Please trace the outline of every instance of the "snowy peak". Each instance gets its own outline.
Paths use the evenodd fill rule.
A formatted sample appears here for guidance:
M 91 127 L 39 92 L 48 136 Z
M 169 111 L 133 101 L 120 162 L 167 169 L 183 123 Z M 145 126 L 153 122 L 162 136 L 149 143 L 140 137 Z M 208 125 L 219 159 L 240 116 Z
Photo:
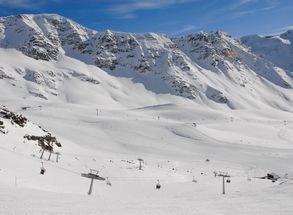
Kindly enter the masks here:
M 216 32 L 206 33 L 200 32 L 183 37 L 175 38 L 174 41 L 178 46 L 187 55 L 195 62 L 202 67 L 208 70 L 227 75 L 233 82 L 238 83 L 242 86 L 249 82 L 248 77 L 250 72 L 256 73 L 260 77 L 274 84 L 284 88 L 291 88 L 290 78 L 287 78 L 285 72 L 275 67 L 272 63 L 257 56 L 238 40 L 223 32 Z
M 156 94 L 169 94 L 183 97 L 214 106 L 225 104 L 231 108 L 242 107 L 242 103 L 237 101 L 239 96 L 250 95 L 250 98 L 244 98 L 245 102 L 259 98 L 266 103 L 262 91 L 291 89 L 293 85 L 292 76 L 269 61 L 256 55 L 242 43 L 224 32 L 196 33 L 186 36 L 171 39 L 167 37 L 153 33 L 140 34 L 109 31 L 99 32 L 88 29 L 64 17 L 52 14 L 42 14 L 40 15 L 23 15 L 4 17 L 0 18 L 0 47 L 15 49 L 34 60 L 34 66 L 29 66 L 25 63 L 20 63 L 17 67 L 3 64 L 0 68 L 0 79 L 4 79 L 11 84 L 28 88 L 29 93 L 43 99 L 49 99 L 50 95 L 58 96 L 64 93 L 63 87 L 67 81 L 76 79 L 105 87 L 104 83 L 100 83 L 98 72 L 100 68 L 113 78 L 127 78 L 133 82 L 142 84 L 146 90 Z M 64 66 L 64 62 L 68 60 L 71 62 L 76 60 L 85 64 L 87 68 L 81 71 L 68 65 Z M 290 41 L 291 32 L 279 37 L 284 41 Z M 38 60 L 48 61 L 49 70 L 45 64 L 41 69 Z M 281 99 L 286 98 L 286 102 L 291 100 L 281 92 L 277 94 Z M 90 66 L 99 67 L 92 74 Z M 24 84 L 14 83 L 23 79 L 27 82 Z
M 78 48 L 81 43 L 88 39 L 93 32 L 70 20 L 58 15 L 50 14 L 43 14 L 41 15 L 22 15 L 3 17 L 0 18 L 0 41 L 1 47 L 8 48 L 15 48 L 21 51 L 25 54 L 38 60 L 57 60 L 60 55 L 65 51 L 61 48 L 64 46 L 70 46 L 74 49 Z
M 184 75 L 179 72 L 183 70 L 194 76 L 190 71 L 190 68 L 187 56 L 180 50 L 176 46 L 169 38 L 152 33 L 136 34 L 106 31 L 96 34 L 96 53 L 93 57 L 95 65 L 109 72 L 122 77 L 137 77 L 137 79 L 143 79 L 148 83 L 146 87 L 154 90 L 158 93 L 162 93 L 171 92 L 171 94 L 181 95 L 193 99 L 196 97 L 196 87 L 191 84 Z M 160 80 L 160 84 L 154 82 L 156 78 Z M 159 87 L 155 85 L 162 85 Z
M 280 35 L 281 38 L 289 40 L 292 44 L 293 40 L 293 30 L 288 30 L 288 31 Z
M 245 50 L 245 47 L 241 47 L 240 43 L 229 35 L 223 32 L 212 32 L 210 33 L 200 32 L 189 35 L 173 39 L 173 40 L 178 46 L 182 50 L 194 61 L 203 67 L 214 70 L 218 68 L 219 65 L 228 66 L 225 61 L 227 60 L 230 61 L 235 62 L 239 59 L 239 55 L 237 49 Z
M 275 64 L 279 67 L 280 67 L 291 72 L 293 72 L 293 61 L 292 63 L 293 55 L 293 31 L 291 30 L 290 30 L 286 32 L 278 35 L 267 36 L 263 37 L 262 36 L 254 35 L 248 36 L 241 38 L 241 41 L 246 45 L 250 47 L 252 51 L 261 57 L 269 60 Z

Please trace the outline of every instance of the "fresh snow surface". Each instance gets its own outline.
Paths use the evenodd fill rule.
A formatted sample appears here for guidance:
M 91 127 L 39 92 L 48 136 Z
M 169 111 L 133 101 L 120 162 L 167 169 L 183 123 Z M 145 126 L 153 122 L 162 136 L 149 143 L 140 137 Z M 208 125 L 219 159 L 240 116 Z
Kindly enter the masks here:
M 286 32 L 278 35 L 266 36 L 264 37 L 256 35 L 246 36 L 242 38 L 241 39 L 243 43 L 250 47 L 251 47 L 252 51 L 259 55 L 260 56 L 266 58 L 280 67 L 291 72 L 293 72 L 293 65 L 292 61 L 293 55 L 293 30 L 290 30 Z
M 169 67 L 167 74 L 181 74 L 184 80 L 194 80 L 187 74 L 195 74 L 201 79 L 191 83 L 203 85 L 207 88 L 193 100 L 169 92 L 166 83 L 151 73 L 144 74 L 130 72 L 122 75 L 117 75 L 118 71 L 111 71 L 99 68 L 83 59 L 61 53 L 57 60 L 46 61 L 33 59 L 16 50 L 18 47 L 8 47 L 0 49 L 0 110 L 4 104 L 9 110 L 26 116 L 29 120 L 23 128 L 0 116 L 5 128 L 0 134 L 0 214 L 24 215 L 57 214 L 75 215 L 80 214 L 154 214 L 159 215 L 180 214 L 227 215 L 241 214 L 293 215 L 293 126 L 292 89 L 289 85 L 293 85 L 292 77 L 283 70 L 262 59 L 258 58 L 225 34 L 206 35 L 200 34 L 174 40 L 158 38 L 152 40 L 177 44 L 181 51 L 177 50 L 190 67 L 190 71 L 183 72 Z M 45 151 L 44 158 L 40 159 L 40 148 L 35 141 L 30 141 L 23 138 L 25 134 L 41 136 L 46 133 L 42 128 L 49 132 L 61 142 L 62 148 L 54 148 L 54 152 L 60 152 L 60 161 L 56 163 L 56 153 L 47 161 L 49 154 Z M 95 181 L 92 196 L 87 195 L 90 180 L 81 176 L 81 173 L 88 173 L 91 169 L 98 170 L 100 176 L 108 178 L 112 186 L 107 185 L 106 181 Z M 71 22 L 66 23 L 77 31 L 81 41 L 86 40 L 89 35 L 97 34 Z M 222 177 L 214 177 L 214 171 L 227 172 L 230 176 L 231 183 L 226 183 L 226 195 L 222 195 Z M 46 23 L 42 21 L 42 15 L 33 18 L 38 25 L 28 22 L 39 32 L 49 29 Z M 203 50 L 209 50 L 214 54 L 201 61 L 193 49 L 193 45 Z M 273 172 L 282 177 L 274 183 L 270 180 L 258 178 Z M 216 101 L 224 98 L 218 88 L 222 90 L 229 101 L 228 105 Z M 219 54 L 228 50 L 227 46 L 232 46 L 227 59 Z M 147 40 L 141 39 L 145 47 L 156 46 Z M 139 170 L 138 158 L 144 159 L 143 170 Z M 39 174 L 42 161 L 46 171 L 44 175 Z M 235 52 L 242 57 L 241 62 L 233 59 Z M 219 67 L 211 67 L 210 60 L 220 63 Z M 158 179 L 161 185 L 161 190 L 154 189 Z M 197 45 L 189 41 L 197 41 L 197 37 L 202 38 Z M 220 46 L 213 50 L 212 44 Z M 152 33 L 147 37 L 158 37 Z M 208 39 L 211 44 L 202 43 Z M 193 176 L 197 183 L 192 182 Z
M 86 82 L 81 82 L 74 78 L 66 79 L 58 90 L 58 97 L 51 95 L 48 100 L 33 96 L 30 90 L 43 90 L 39 86 L 28 81 L 1 80 L 1 103 L 11 110 L 27 117 L 31 121 L 23 128 L 13 126 L 8 120 L 2 119 L 9 134 L 0 134 L 0 189 L 1 193 L 0 214 L 165 214 L 287 214 L 292 215 L 293 183 L 289 179 L 293 177 L 293 126 L 292 113 L 267 107 L 235 110 L 217 109 L 183 98 L 162 94 L 156 95 L 128 79 L 111 76 L 95 67 L 89 66 L 68 58 L 55 64 L 46 62 L 38 63 L 18 53 L 18 59 L 26 59 L 12 65 L 42 70 L 44 66 L 53 70 L 67 72 L 70 65 L 77 70 L 77 65 L 84 74 L 93 76 L 102 83 L 98 85 Z M 60 161 L 56 163 L 54 154 L 51 161 L 47 161 L 48 153 L 44 157 L 45 175 L 40 175 L 41 164 L 39 147 L 32 141 L 24 140 L 24 134 L 43 135 L 37 124 L 51 132 L 62 144 Z M 80 173 L 87 173 L 91 168 L 99 170 L 100 176 L 108 177 L 113 186 L 108 186 L 105 181 L 96 181 L 91 197 L 87 195 L 90 180 L 81 177 Z M 226 195 L 222 195 L 222 179 L 214 176 L 213 171 L 227 171 L 231 176 L 231 183 L 226 185 Z M 268 180 L 255 178 L 271 172 L 279 174 L 282 178 L 274 183 Z M 138 158 L 143 158 L 145 162 L 143 171 L 138 170 Z M 158 179 L 163 187 L 156 191 L 155 186 Z M 8 59 L 2 63 L 7 67 L 10 66 Z M 17 55 L 12 49 L 7 54 Z M 194 175 L 197 183 L 191 182 Z
M 30 122 L 25 128 L 17 128 L 4 121 L 9 133 L 1 136 L 1 172 L 0 185 L 1 195 L 0 214 L 179 214 L 263 214 L 292 214 L 293 182 L 282 177 L 287 173 L 289 179 L 293 177 L 292 158 L 292 120 L 285 126 L 280 118 L 289 118 L 292 114 L 270 111 L 268 116 L 257 111 L 248 112 L 244 111 L 227 113 L 210 111 L 193 105 L 186 108 L 186 104 L 169 104 L 127 109 L 115 109 L 101 108 L 99 118 L 95 112 L 96 105 L 64 104 L 43 103 L 41 109 L 33 108 L 26 111 L 18 111 L 24 103 L 37 104 L 25 100 L 21 102 L 11 100 L 7 103 L 17 111 L 21 112 L 56 135 L 62 143 L 60 162 L 56 163 L 54 155 L 52 161 L 43 160 L 46 171 L 45 175 L 39 175 L 41 164 L 39 149 L 32 141 L 22 141 L 25 133 L 36 134 L 42 133 Z M 88 172 L 90 168 L 98 169 L 101 176 L 108 177 L 113 186 L 107 186 L 104 181 L 96 181 L 91 197 L 87 195 L 89 180 L 81 177 L 80 173 Z M 231 176 L 231 183 L 226 185 L 226 196 L 221 194 L 222 178 L 213 176 L 213 171 L 227 171 Z M 268 180 L 253 178 L 263 176 L 269 172 L 275 172 L 283 178 L 274 183 Z M 141 156 L 145 161 L 143 171 L 138 170 L 138 160 Z M 155 190 L 155 185 L 158 178 L 162 186 L 161 190 Z M 194 175 L 197 183 L 191 182 Z M 198 124 L 194 128 L 193 122 Z M 206 162 L 207 157 L 211 162 Z

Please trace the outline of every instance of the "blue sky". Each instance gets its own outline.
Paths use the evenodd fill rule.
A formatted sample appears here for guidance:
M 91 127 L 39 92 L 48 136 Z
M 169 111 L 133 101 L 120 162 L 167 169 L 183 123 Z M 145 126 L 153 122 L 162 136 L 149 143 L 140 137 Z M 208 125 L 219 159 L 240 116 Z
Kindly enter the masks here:
M 293 0 L 81 0 L 0 0 L 0 15 L 3 16 L 24 13 L 54 13 L 62 15 L 71 19 L 87 27 L 100 31 L 107 29 L 130 32 L 155 32 L 165 34 L 172 36 L 182 35 L 198 31 L 214 31 L 219 30 L 227 32 L 236 37 L 251 34 L 260 34 L 264 35 L 281 32 L 289 29 L 293 29 Z

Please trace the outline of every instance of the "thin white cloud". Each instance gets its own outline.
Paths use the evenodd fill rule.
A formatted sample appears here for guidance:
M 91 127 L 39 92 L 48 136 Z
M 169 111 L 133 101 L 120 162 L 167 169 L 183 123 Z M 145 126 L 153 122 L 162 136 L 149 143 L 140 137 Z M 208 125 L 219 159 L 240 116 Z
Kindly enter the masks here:
M 22 8 L 27 8 L 29 4 L 31 7 L 31 1 L 29 0 L 0 0 L 0 6 L 7 7 Z
M 58 0 L 0 0 L 0 6 L 8 8 L 13 8 L 28 9 L 32 9 L 39 8 L 42 4 L 50 2 L 55 2 Z
M 120 19 L 132 19 L 136 18 L 136 15 L 133 13 L 129 13 L 119 16 Z
M 133 18 L 135 17 L 134 13 L 137 11 L 146 10 L 158 9 L 173 5 L 193 2 L 200 1 L 198 0 L 125 0 L 116 4 L 114 3 L 109 9 L 110 12 L 117 14 L 121 17 L 123 18 L 127 18 L 128 17 Z
M 182 27 L 173 33 L 173 35 L 178 35 L 188 33 L 195 31 L 199 29 L 199 27 L 191 24 L 189 24 L 182 26 Z
M 227 5 L 223 7 L 218 10 L 219 14 L 217 15 L 219 15 L 227 13 L 231 13 L 231 18 L 233 19 L 239 17 L 263 12 L 272 10 L 277 8 L 279 4 L 278 0 L 239 0 L 234 3 Z
M 249 4 L 256 3 L 260 0 L 239 0 L 237 1 L 236 1 L 221 8 L 222 11 L 231 11 L 236 10 Z
M 275 8 L 275 6 L 271 5 L 273 6 L 269 6 L 255 9 L 240 11 L 235 12 L 235 16 L 237 17 L 238 16 L 242 16 L 256 13 L 261 12 L 267 11 L 271 10 Z
M 293 25 L 288 25 L 290 26 L 282 27 L 284 28 L 280 29 L 284 31 L 293 30 Z
M 21 5 L 29 1 L 27 0 L 0 0 L 0 4 L 2 5 L 6 4 L 17 5 Z
M 239 3 L 241 5 L 249 3 L 257 2 L 257 0 L 240 0 Z

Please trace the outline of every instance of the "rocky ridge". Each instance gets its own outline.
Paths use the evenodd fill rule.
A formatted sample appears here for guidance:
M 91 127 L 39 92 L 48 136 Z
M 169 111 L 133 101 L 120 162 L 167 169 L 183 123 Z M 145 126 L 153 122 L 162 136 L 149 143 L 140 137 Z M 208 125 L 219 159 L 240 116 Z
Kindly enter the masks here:
M 115 76 L 131 78 L 135 81 L 143 83 L 147 89 L 159 93 L 167 93 L 181 96 L 191 99 L 206 98 L 218 103 L 228 104 L 230 100 L 229 95 L 231 93 L 224 82 L 232 83 L 242 88 L 246 87 L 251 91 L 255 90 L 255 81 L 287 89 L 292 89 L 292 77 L 285 71 L 277 67 L 273 63 L 254 54 L 241 42 L 222 32 L 215 32 L 207 33 L 201 32 L 176 38 L 171 38 L 153 33 L 137 34 L 108 31 L 102 32 L 97 32 L 86 28 L 62 16 L 51 14 L 43 14 L 39 15 L 24 15 L 0 17 L 0 48 L 14 48 L 26 55 L 37 60 L 50 61 L 57 61 L 65 55 L 98 67 Z M 21 68 L 16 71 L 22 75 L 25 80 L 30 81 L 42 86 L 50 94 L 58 96 L 58 89 L 66 78 L 75 78 L 94 84 L 100 84 L 99 80 L 74 70 L 68 74 L 51 71 L 33 71 Z M 14 79 L 13 74 L 3 72 L 5 68 L 0 69 L 0 79 Z M 30 92 L 43 99 L 48 99 L 44 93 Z

